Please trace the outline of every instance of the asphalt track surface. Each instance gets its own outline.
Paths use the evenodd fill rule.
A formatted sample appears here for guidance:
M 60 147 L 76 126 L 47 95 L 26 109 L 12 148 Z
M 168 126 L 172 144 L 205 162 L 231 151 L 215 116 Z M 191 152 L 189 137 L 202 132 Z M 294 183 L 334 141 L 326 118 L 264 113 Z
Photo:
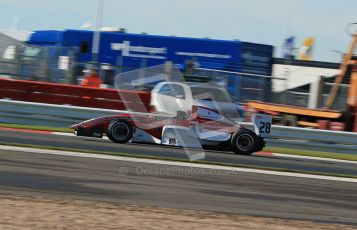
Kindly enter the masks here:
M 213 172 L 208 169 L 196 171 L 191 168 L 175 166 L 175 174 L 171 166 L 115 160 L 52 155 L 14 151 L 1 151 L 0 153 L 0 194 L 7 194 L 23 196 L 35 196 L 102 201 L 116 203 L 208 211 L 243 214 L 258 216 L 319 221 L 348 224 L 357 226 L 357 183 L 332 181 L 238 172 L 218 171 Z
M 79 199 L 173 208 L 244 214 L 258 216 L 308 220 L 348 224 L 357 226 L 357 183 L 291 177 L 241 172 L 213 171 L 206 169 L 194 170 L 194 168 L 102 159 L 64 156 L 0 150 L 0 194 L 6 194 L 28 196 L 60 197 L 70 199 Z M 133 144 L 121 145 L 111 143 L 105 140 L 99 141 L 73 137 L 38 134 L 13 131 L 0 131 L 0 142 L 4 142 L 88 149 L 100 151 L 114 151 L 127 153 L 187 158 L 182 149 Z M 240 156 L 218 152 L 208 151 L 206 160 L 211 161 L 232 162 L 285 168 L 292 167 L 315 171 L 319 170 L 346 173 L 356 175 L 356 164 L 341 163 L 264 157 Z
M 45 134 L 29 133 L 17 131 L 0 130 L 0 142 L 5 143 L 11 143 L 37 145 L 56 147 L 69 148 L 84 150 L 89 150 L 101 152 L 124 153 L 132 155 L 139 155 L 174 158 L 181 159 L 188 159 L 187 155 L 183 149 L 169 146 L 147 145 L 134 143 L 130 144 L 117 144 L 107 140 L 101 139 L 87 138 L 72 136 L 62 136 Z M 208 151 L 206 149 L 204 161 L 244 165 L 250 167 L 259 167 L 259 166 L 285 170 L 294 170 L 308 172 L 331 174 L 336 174 L 350 176 L 357 176 L 357 164 L 308 159 L 299 159 L 270 156 L 252 156 L 236 155 L 230 152 Z

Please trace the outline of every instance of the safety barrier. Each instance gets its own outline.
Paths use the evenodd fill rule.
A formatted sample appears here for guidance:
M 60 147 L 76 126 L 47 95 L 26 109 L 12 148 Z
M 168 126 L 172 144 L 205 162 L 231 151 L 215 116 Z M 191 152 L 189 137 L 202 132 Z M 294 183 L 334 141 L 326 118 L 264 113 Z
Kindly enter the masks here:
M 108 89 L 93 88 L 71 85 L 40 82 L 18 80 L 2 79 L 0 77 L 0 98 L 4 98 L 23 101 L 63 105 L 68 105 L 97 108 L 110 109 L 125 110 L 129 109 L 132 111 L 144 112 L 149 110 L 150 100 L 150 93 L 141 91 L 132 91 Z M 125 96 L 125 100 L 121 98 Z
M 298 149 L 301 150 L 309 150 L 327 152 L 340 153 L 357 154 L 357 133 L 351 132 L 347 132 L 326 130 L 312 129 L 302 128 L 283 126 L 278 126 L 274 125 L 271 130 L 272 134 L 271 138 L 267 139 L 268 146 L 277 147 Z M 241 123 L 248 128 L 253 129 L 252 123 Z
M 0 122 L 19 124 L 37 125 L 61 127 L 67 127 L 73 124 L 89 119 L 102 116 L 111 115 L 115 115 L 121 113 L 127 113 L 127 111 L 119 110 L 97 109 L 81 107 L 77 107 L 64 105 L 54 105 L 48 104 L 6 100 L 0 100 Z M 279 126 L 272 126 L 272 138 L 267 139 L 267 146 L 321 151 L 326 152 L 331 152 L 357 154 L 357 133 L 323 130 L 317 130 Z M 241 123 L 247 127 L 253 129 L 252 123 Z
M 53 127 L 68 127 L 78 122 L 96 117 L 104 116 L 109 115 L 116 115 L 119 113 L 124 113 L 125 111 L 121 110 L 117 110 L 101 109 L 93 108 L 79 107 L 64 105 L 55 105 L 51 104 L 16 101 L 2 99 L 0 102 L 0 122 L 5 123 L 19 124 L 48 126 Z

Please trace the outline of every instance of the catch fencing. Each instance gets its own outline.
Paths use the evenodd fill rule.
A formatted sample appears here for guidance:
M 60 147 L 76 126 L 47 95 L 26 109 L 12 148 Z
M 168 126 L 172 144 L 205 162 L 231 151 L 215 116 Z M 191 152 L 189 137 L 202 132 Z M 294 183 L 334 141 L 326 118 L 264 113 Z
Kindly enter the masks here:
M 126 66 L 122 56 L 117 56 L 117 62 L 115 65 L 103 63 L 99 64 L 93 62 L 83 63 L 79 61 L 80 57 L 90 56 L 92 54 L 81 52 L 80 47 L 40 46 L 17 43 L 19 44 L 5 45 L 3 50 L 0 49 L 0 54 L 5 54 L 0 57 L 0 76 L 18 80 L 26 80 L 77 85 L 79 85 L 85 74 L 84 70 L 91 68 L 94 66 L 99 68 L 103 83 L 109 88 L 114 88 L 114 78 L 118 74 L 136 69 L 149 67 L 147 58 L 142 58 L 136 67 L 130 66 Z M 200 68 L 198 62 L 193 59 L 187 58 L 185 66 L 180 64 L 180 68 L 184 75 L 187 81 L 207 81 L 216 83 L 227 89 L 234 102 L 243 103 L 247 100 L 258 100 L 269 101 L 271 92 L 271 77 L 258 74 L 254 74 L 254 70 L 249 70 L 251 73 L 244 73 L 238 68 L 242 63 L 235 64 L 229 63 L 218 63 L 214 62 L 210 63 L 204 62 L 204 66 L 211 68 L 207 69 Z M 63 63 L 61 58 L 68 61 L 62 68 L 60 63 Z M 193 68 L 188 67 L 190 62 Z

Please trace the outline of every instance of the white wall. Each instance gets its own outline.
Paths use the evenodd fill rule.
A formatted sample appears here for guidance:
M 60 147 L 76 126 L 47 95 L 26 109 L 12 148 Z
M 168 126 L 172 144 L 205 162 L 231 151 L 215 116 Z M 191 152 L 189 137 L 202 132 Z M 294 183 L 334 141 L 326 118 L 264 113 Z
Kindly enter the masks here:
M 273 79 L 273 85 L 272 87 L 274 92 L 280 92 L 285 90 L 295 88 L 307 84 L 312 83 L 318 80 L 320 76 L 331 77 L 335 76 L 339 73 L 339 69 L 317 68 L 313 67 L 295 66 L 291 65 L 273 64 L 273 71 L 272 75 Z M 280 79 L 274 79 L 278 77 Z

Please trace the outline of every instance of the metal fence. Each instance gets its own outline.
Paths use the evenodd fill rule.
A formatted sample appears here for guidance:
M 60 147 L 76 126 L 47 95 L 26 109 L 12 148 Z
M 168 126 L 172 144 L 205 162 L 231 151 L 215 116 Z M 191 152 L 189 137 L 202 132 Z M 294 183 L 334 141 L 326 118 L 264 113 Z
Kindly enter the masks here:
M 286 95 L 286 101 L 289 102 L 290 105 L 304 107 L 308 107 L 309 100 L 310 94 L 309 92 L 300 92 L 288 91 Z
M 341 84 L 338 91 L 335 101 L 332 107 L 333 109 L 337 110 L 342 111 L 346 110 L 347 106 L 347 101 L 348 91 L 350 86 L 346 84 Z M 323 107 L 329 96 L 329 93 L 334 83 L 325 82 L 323 88 L 322 101 L 321 99 L 322 103 L 318 106 Z
M 257 74 L 251 74 L 239 72 L 226 71 L 222 70 L 217 70 L 197 68 L 193 70 L 192 74 L 188 80 L 196 79 L 200 79 L 204 78 L 208 81 L 227 88 L 228 91 L 233 101 L 243 103 L 248 100 L 257 100 L 264 101 L 268 100 L 271 93 L 271 83 L 270 76 L 261 75 Z
M 1 57 L 0 62 L 0 75 L 14 79 L 73 84 L 79 84 L 84 75 L 83 70 L 89 68 L 95 64 L 91 63 L 80 63 L 75 60 L 80 54 L 78 47 L 37 46 L 18 44 L 13 46 L 6 57 Z M 180 66 L 187 81 L 201 81 L 212 82 L 226 88 L 234 101 L 239 103 L 243 103 L 247 100 L 268 100 L 271 91 L 270 76 L 266 76 L 255 74 L 251 74 L 220 70 L 196 68 L 192 68 L 189 72 L 186 67 Z M 123 66 L 120 55 L 117 59 L 117 65 L 101 64 L 100 69 L 100 74 L 105 85 L 109 88 L 114 88 L 114 77 L 120 73 L 129 71 L 135 69 L 132 67 Z M 59 69 L 60 57 L 68 57 L 69 62 L 67 68 Z M 141 58 L 140 68 L 148 67 L 146 58 Z M 187 63 L 194 63 L 194 60 L 187 60 Z M 215 63 L 211 63 L 213 67 Z
M 273 98 L 272 102 L 284 104 L 288 104 L 293 106 L 308 107 L 309 105 L 309 101 L 311 94 L 309 90 L 299 89 L 297 90 L 290 90 L 275 94 Z M 337 95 L 334 103 L 332 109 L 340 111 L 346 110 L 347 102 L 346 104 L 349 87 L 349 85 L 341 84 Z M 323 108 L 329 95 L 330 90 L 333 83 L 325 82 L 323 84 L 319 102 L 317 105 L 318 108 Z
M 0 74 L 3 76 L 14 79 L 25 80 L 30 80 L 61 83 L 70 83 L 70 79 L 74 72 L 74 66 L 76 65 L 75 58 L 77 48 L 66 48 L 53 46 L 49 47 L 32 46 L 20 44 L 10 45 L 3 49 L 2 55 L 0 59 Z M 69 66 L 68 70 L 62 70 L 58 68 L 58 61 L 60 56 L 66 56 L 75 61 Z

